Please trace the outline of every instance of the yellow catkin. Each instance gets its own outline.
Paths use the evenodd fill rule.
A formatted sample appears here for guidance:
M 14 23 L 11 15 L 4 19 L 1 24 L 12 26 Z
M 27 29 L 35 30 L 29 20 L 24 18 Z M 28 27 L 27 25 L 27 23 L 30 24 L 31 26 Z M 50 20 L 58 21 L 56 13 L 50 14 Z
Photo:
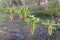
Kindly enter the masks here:
M 30 27 L 32 28 L 30 29 L 31 35 L 34 35 L 34 27 Z
M 11 23 L 13 19 L 13 14 L 8 14 L 10 18 Z
M 12 8 L 12 7 L 8 7 L 9 12 L 8 16 L 9 16 L 11 23 L 13 19 Z
M 12 7 L 8 7 L 9 13 L 12 13 Z
M 25 11 L 25 19 L 27 17 L 27 13 Z
M 51 37 L 52 32 L 52 28 L 50 24 L 48 28 L 48 33 Z

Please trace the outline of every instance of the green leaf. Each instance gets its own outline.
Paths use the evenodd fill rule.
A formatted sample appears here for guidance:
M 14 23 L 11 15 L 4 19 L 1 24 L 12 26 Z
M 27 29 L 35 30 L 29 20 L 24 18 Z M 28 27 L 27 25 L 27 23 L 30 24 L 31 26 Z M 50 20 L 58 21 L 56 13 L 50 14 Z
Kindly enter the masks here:
M 46 24 L 50 24 L 50 20 L 46 19 Z
M 4 12 L 10 12 L 8 10 L 4 10 Z
M 40 20 L 41 19 L 37 18 L 36 17 L 35 22 L 39 22 Z
M 56 27 L 55 26 L 51 26 L 53 27 L 51 28 L 56 30 Z
M 37 27 L 36 23 L 33 23 L 33 27 L 36 28 Z
M 43 25 L 48 25 L 46 23 L 42 23 Z M 47 27 L 48 26 L 46 26 L 46 27 Z
M 30 23 L 30 19 L 29 18 L 25 18 L 24 21 L 28 23 L 29 21 Z
M 50 23 L 51 25 L 55 24 L 55 21 L 51 21 Z
M 20 11 L 19 9 L 20 15 L 24 16 L 24 12 L 25 14 L 24 9 L 25 8 L 21 8 Z
M 9 12 L 7 8 L 3 8 L 5 9 L 0 10 L 5 13 L 5 12 Z
M 34 17 L 34 15 L 30 15 L 30 17 Z
M 18 8 L 13 8 L 13 12 L 17 14 L 18 12 L 19 14 L 19 12 Z
M 34 21 L 35 19 L 34 15 L 31 15 L 30 18 L 30 22 Z

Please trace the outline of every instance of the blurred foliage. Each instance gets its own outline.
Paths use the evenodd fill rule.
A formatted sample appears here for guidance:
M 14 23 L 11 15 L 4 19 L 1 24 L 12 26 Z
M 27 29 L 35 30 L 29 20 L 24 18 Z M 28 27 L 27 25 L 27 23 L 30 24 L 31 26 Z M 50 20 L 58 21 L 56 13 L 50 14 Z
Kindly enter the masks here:
M 32 10 L 31 9 L 31 14 L 33 14 L 37 16 L 43 16 L 41 15 L 45 16 L 43 15 L 48 16 L 60 16 L 58 5 L 57 1 L 58 3 L 58 0 L 49 0 L 49 3 L 47 7 L 40 9 L 39 10 L 38 6 L 35 6 L 31 8 Z M 35 0 L 34 3 L 32 3 L 29 1 L 28 1 L 31 5 L 36 3 L 38 1 Z M 33 1 L 32 0 L 32 2 L 33 2 Z
M 41 21 L 42 23 L 43 24 L 49 27 L 50 25 L 52 28 L 53 29 L 57 30 L 56 29 L 55 25 L 54 27 L 55 21 L 51 21 L 48 19 L 44 20 L 46 21 Z
M 6 5 L 5 3 L 9 0 L 2 0 L 4 1 L 0 0 L 0 28 L 2 25 L 2 23 L 3 25 L 6 19 L 6 14 L 3 14 L 5 13 L 1 10 L 5 10 L 3 9 L 7 6 Z
M 7 6 L 8 5 L 6 5 L 9 0 L 2 0 L 4 1 L 1 0 L 0 4 L 0 8 L 3 8 Z
M 60 15 L 59 10 L 58 8 L 53 8 L 41 9 L 41 10 L 36 7 L 34 7 L 33 9 L 32 7 L 31 14 L 33 14 L 37 16 L 42 16 L 43 15 L 48 16 L 59 16 Z
M 0 13 L 0 27 L 3 23 L 4 25 L 5 19 L 6 21 L 6 16 L 5 15 Z
M 38 1 L 36 0 L 26 0 L 25 3 L 26 1 L 26 5 L 29 5 L 34 4 Z

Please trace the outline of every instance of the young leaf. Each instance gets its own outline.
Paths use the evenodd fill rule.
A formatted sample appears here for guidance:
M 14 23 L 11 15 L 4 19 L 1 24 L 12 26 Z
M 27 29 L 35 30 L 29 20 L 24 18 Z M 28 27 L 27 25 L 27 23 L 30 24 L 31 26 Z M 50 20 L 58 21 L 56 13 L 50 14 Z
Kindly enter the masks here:
M 34 30 L 37 26 L 36 23 L 33 23 Z
M 46 19 L 46 24 L 50 24 L 50 20 Z
M 30 19 L 28 18 L 24 19 L 24 21 L 28 23 L 29 21 L 30 23 Z
M 24 16 L 24 9 L 22 8 L 20 10 L 19 9 L 20 15 Z
M 19 9 L 17 8 L 13 8 L 13 12 L 17 14 L 18 12 L 19 14 Z
M 51 21 L 50 23 L 51 25 L 55 24 L 55 21 Z
M 52 25 L 52 29 L 55 29 L 56 31 L 56 27 Z
M 5 9 L 1 11 L 5 12 L 3 13 L 10 12 L 6 9 Z
M 36 23 L 40 21 L 40 19 L 39 18 L 35 18 L 35 21 Z

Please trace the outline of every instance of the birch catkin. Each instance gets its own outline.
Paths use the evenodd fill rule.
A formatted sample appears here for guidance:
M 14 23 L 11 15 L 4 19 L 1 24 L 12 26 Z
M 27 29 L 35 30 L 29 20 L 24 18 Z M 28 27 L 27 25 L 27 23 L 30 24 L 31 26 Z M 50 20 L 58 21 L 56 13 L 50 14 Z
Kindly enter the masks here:
M 31 35 L 34 35 L 34 27 L 30 27 L 32 28 L 30 29 Z
M 10 18 L 11 23 L 13 19 L 13 14 L 8 14 Z
M 9 12 L 8 14 L 10 18 L 11 23 L 13 19 L 12 8 L 10 7 L 8 8 Z
M 50 24 L 48 28 L 48 33 L 51 37 L 52 32 L 52 28 Z

